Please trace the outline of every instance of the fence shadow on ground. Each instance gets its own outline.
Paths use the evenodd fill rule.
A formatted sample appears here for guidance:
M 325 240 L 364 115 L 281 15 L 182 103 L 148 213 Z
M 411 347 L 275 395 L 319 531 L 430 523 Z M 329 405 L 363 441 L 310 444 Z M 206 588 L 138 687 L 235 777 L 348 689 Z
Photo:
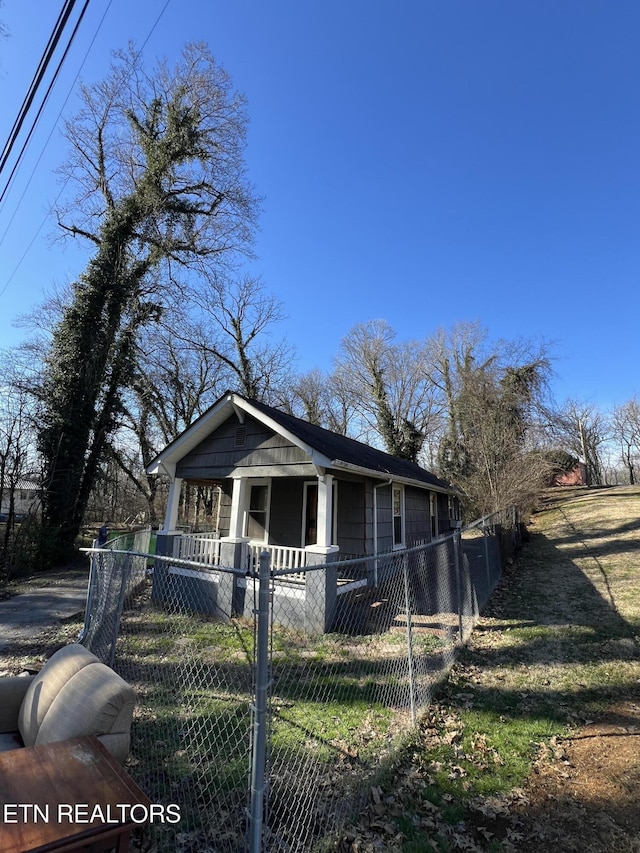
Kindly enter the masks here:
M 485 634 L 488 640 L 477 644 L 469 654 L 462 652 L 462 662 L 469 656 L 483 671 L 483 684 L 470 683 L 474 698 L 474 707 L 485 708 L 497 714 L 526 715 L 566 721 L 566 709 L 578 703 L 588 711 L 630 696 L 638 697 L 638 681 L 640 677 L 640 645 L 637 626 L 621 616 L 615 601 L 615 593 L 601 574 L 601 567 L 594 558 L 591 577 L 568 556 L 566 548 L 560 549 L 538 532 L 531 539 L 538 556 L 534 565 L 528 564 L 526 556 L 512 571 L 518 578 L 507 584 L 510 593 L 490 603 L 486 614 L 489 618 L 475 629 L 479 637 Z M 583 667 L 588 675 L 591 667 L 609 664 L 618 665 L 616 683 L 602 682 L 593 685 L 575 678 L 575 668 Z M 518 689 L 506 689 L 501 685 L 487 686 L 492 671 L 505 667 L 519 668 L 524 676 Z M 526 681 L 526 669 L 547 669 L 549 689 L 534 689 Z M 517 629 L 521 641 L 516 645 L 500 642 L 500 634 Z M 637 550 L 637 543 L 627 543 L 626 550 Z M 564 680 L 562 671 L 571 669 Z
M 520 806 L 515 803 L 508 817 L 482 823 L 499 844 L 508 828 L 519 833 L 523 850 L 547 849 L 609 851 L 637 849 L 638 836 L 636 772 L 632 756 L 637 747 L 627 739 L 638 734 L 638 701 L 640 697 L 640 650 L 637 621 L 622 614 L 635 612 L 633 603 L 626 611 L 619 597 L 625 586 L 618 586 L 614 567 L 605 579 L 598 549 L 581 550 L 579 563 L 573 560 L 565 538 L 559 538 L 561 548 L 540 532 L 532 536 L 532 546 L 510 572 L 502 589 L 489 605 L 469 647 L 461 651 L 455 680 L 444 685 L 443 694 L 447 708 L 465 707 L 469 727 L 476 731 L 500 729 L 502 738 L 520 738 L 533 763 L 540 747 L 541 762 L 536 762 Z M 601 721 L 615 717 L 616 736 L 606 735 L 611 744 L 594 745 L 594 756 L 581 753 L 576 766 L 574 744 L 582 738 L 571 735 L 569 741 L 554 738 L 560 731 L 590 724 L 600 739 Z M 627 542 L 614 550 L 637 552 L 638 542 Z M 610 764 L 602 758 L 620 750 L 624 756 Z M 513 784 L 523 785 L 520 775 Z

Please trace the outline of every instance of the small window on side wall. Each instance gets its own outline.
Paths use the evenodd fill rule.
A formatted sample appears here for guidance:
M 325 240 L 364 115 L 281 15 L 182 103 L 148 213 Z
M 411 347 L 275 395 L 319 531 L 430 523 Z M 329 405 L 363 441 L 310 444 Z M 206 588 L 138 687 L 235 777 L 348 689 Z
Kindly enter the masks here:
M 393 486 L 393 542 L 394 546 L 400 546 L 404 545 L 404 489 L 400 486 Z

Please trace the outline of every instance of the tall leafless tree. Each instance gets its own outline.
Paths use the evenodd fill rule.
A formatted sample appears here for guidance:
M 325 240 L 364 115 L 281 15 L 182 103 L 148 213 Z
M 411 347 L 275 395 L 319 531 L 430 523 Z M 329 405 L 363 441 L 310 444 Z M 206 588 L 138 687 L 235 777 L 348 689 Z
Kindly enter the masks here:
M 569 399 L 556 411 L 549 416 L 549 429 L 559 444 L 584 461 L 587 471 L 587 481 L 589 485 L 599 485 L 605 483 L 603 455 L 611 435 L 611 427 L 608 417 L 594 404 L 588 402 Z
M 41 396 L 42 416 L 38 439 L 46 472 L 44 516 L 59 552 L 71 546 L 77 533 L 101 460 L 122 413 L 122 396 L 135 379 L 137 344 L 142 330 L 163 319 L 172 305 L 191 298 L 192 273 L 210 272 L 251 250 L 258 201 L 246 177 L 243 157 L 247 119 L 245 100 L 233 90 L 230 79 L 203 45 L 190 45 L 174 69 L 162 62 L 149 75 L 135 50 L 119 54 L 106 81 L 82 90 L 84 108 L 65 126 L 70 155 L 61 170 L 78 192 L 58 213 L 61 231 L 88 243 L 93 253 L 85 270 L 73 286 L 72 300 L 55 330 L 46 362 Z
M 425 441 L 439 426 L 439 415 L 427 369 L 427 352 L 424 344 L 414 341 L 396 342 L 394 330 L 383 320 L 372 320 L 353 327 L 341 342 L 340 349 L 335 365 L 336 380 L 349 392 L 361 418 L 369 431 L 380 438 L 387 452 L 414 462 L 419 460 Z
M 611 429 L 613 440 L 618 443 L 620 450 L 620 458 L 626 470 L 630 484 L 635 485 L 637 478 L 636 472 L 640 455 L 640 404 L 635 396 L 625 403 L 614 407 L 611 419 Z
M 356 409 L 350 392 L 341 381 L 341 374 L 325 373 L 317 368 L 294 376 L 288 386 L 281 402 L 283 408 L 298 417 L 342 435 L 350 434 L 356 414 Z
M 463 495 L 467 513 L 485 515 L 513 505 L 523 510 L 529 508 L 547 481 L 549 470 L 548 460 L 532 439 L 536 420 L 536 411 L 545 394 L 550 368 L 550 361 L 545 345 L 535 345 L 529 342 L 490 342 L 486 330 L 477 323 L 461 323 L 449 331 L 441 330 L 429 342 L 431 367 L 430 378 L 439 392 L 444 414 L 444 427 L 438 454 L 440 472 L 455 485 Z
M 36 434 L 33 401 L 29 393 L 30 381 L 25 375 L 24 367 L 16 357 L 15 353 L 8 352 L 0 354 L 0 496 L 3 509 L 6 515 L 0 547 L 0 580 L 8 577 L 15 567 L 12 558 L 16 535 L 16 496 L 24 481 L 35 483 L 39 480 L 39 468 L 35 445 Z
M 283 384 L 291 380 L 294 351 L 285 340 L 276 336 L 276 328 L 284 318 L 283 306 L 277 298 L 268 292 L 260 279 L 252 276 L 231 277 L 227 275 L 215 274 L 207 277 L 201 284 L 197 298 L 199 315 L 194 334 L 194 325 L 187 333 L 175 332 L 190 347 L 195 346 L 209 357 L 217 360 L 231 387 L 249 397 L 267 402 L 277 402 L 281 396 Z

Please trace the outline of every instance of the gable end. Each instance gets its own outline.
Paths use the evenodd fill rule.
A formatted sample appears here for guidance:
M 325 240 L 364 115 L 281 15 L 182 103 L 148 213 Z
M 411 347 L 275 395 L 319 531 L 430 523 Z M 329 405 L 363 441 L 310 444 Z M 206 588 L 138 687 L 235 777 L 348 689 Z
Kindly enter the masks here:
M 301 475 L 312 468 L 309 457 L 301 449 L 250 416 L 246 416 L 244 425 L 239 425 L 236 417 L 232 416 L 204 439 L 178 462 L 176 469 L 176 476 L 187 480 L 194 479 L 217 479 L 230 476 L 245 469 L 254 469 L 257 475 L 266 473 L 265 469 L 282 468 L 287 470 L 300 468 Z

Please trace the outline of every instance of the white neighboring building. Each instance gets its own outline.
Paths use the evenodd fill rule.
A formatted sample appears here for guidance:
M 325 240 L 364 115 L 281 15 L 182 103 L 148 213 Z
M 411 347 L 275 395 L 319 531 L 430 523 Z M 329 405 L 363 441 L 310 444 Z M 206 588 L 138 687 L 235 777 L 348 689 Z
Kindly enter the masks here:
M 41 488 L 39 484 L 34 481 L 23 479 L 18 481 L 17 485 L 13 492 L 14 504 L 13 509 L 16 517 L 20 517 L 28 514 L 36 514 L 40 512 L 41 504 Z M 8 514 L 10 506 L 10 490 L 6 488 L 2 490 L 0 505 L 0 514 Z

